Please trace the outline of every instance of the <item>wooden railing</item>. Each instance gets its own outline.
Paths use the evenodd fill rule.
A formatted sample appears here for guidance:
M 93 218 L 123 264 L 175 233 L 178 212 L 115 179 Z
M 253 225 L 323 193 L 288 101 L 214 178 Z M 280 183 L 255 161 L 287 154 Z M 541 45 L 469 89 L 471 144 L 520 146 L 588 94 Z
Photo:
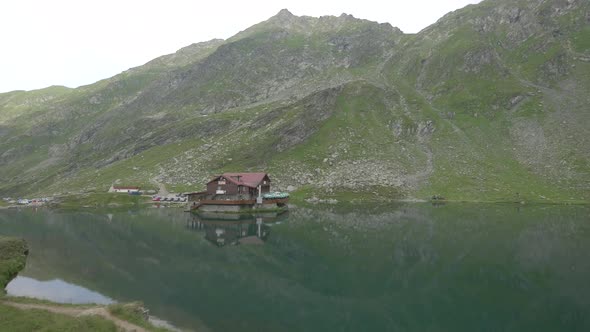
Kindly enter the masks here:
M 253 205 L 257 203 L 255 199 L 231 200 L 217 199 L 214 200 L 210 199 L 200 200 L 199 205 Z M 262 204 L 284 204 L 288 203 L 288 198 L 282 198 L 278 199 L 264 199 Z

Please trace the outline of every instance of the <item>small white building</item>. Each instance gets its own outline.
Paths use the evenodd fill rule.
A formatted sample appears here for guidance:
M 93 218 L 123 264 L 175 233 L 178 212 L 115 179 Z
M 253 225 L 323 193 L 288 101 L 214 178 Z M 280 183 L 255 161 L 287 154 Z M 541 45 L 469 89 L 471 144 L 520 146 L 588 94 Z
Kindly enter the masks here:
M 133 193 L 141 191 L 139 187 L 127 186 L 111 186 L 109 190 L 110 193 Z

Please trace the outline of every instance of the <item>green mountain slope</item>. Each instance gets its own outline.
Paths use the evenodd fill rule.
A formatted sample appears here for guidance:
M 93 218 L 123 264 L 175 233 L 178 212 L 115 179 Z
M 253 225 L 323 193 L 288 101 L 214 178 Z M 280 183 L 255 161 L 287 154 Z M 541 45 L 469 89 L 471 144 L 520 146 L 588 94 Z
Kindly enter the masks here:
M 297 17 L 285 11 L 228 39 L 195 44 L 106 80 L 75 89 L 53 87 L 37 91 L 0 94 L 0 193 L 54 193 L 83 190 L 105 190 L 114 182 L 151 186 L 160 181 L 180 190 L 197 189 L 213 174 L 224 171 L 268 170 L 279 188 L 296 187 L 302 196 L 325 195 L 344 198 L 426 198 L 435 195 L 461 200 L 589 201 L 590 197 L 590 116 L 588 112 L 590 79 L 590 4 L 586 1 L 527 1 L 488 0 L 451 13 L 418 34 L 406 35 L 396 28 L 344 15 L 337 17 Z

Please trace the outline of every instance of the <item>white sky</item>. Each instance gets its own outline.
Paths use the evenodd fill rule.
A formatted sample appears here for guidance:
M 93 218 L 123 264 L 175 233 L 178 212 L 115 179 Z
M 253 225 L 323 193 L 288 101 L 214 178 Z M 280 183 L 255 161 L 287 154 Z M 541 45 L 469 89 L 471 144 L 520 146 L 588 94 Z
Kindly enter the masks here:
M 240 1 L 134 0 L 0 0 L 0 92 L 37 89 L 53 85 L 62 85 L 73 87 L 92 83 L 112 76 L 129 68 L 141 65 L 156 57 L 173 52 L 192 43 L 218 38 L 225 39 L 276 14 L 281 9 L 286 8 L 296 15 L 313 16 L 351 14 L 356 17 L 381 22 L 388 22 L 407 33 L 416 32 L 431 24 L 448 12 L 482 0 L 330 0 L 326 1 L 310 0 Z

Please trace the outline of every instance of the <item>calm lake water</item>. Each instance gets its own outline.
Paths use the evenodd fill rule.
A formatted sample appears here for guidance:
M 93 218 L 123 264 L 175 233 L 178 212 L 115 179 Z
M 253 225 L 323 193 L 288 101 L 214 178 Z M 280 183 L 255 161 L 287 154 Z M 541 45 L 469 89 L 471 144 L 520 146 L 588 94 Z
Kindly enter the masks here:
M 30 254 L 27 267 L 9 287 L 15 293 L 73 302 L 102 300 L 122 302 L 140 300 L 155 314 L 178 327 L 208 331 L 590 331 L 590 208 L 583 206 L 533 206 L 454 204 L 435 206 L 427 204 L 410 204 L 358 208 L 340 206 L 293 209 L 286 215 L 234 220 L 214 220 L 199 218 L 175 209 L 154 209 L 124 212 L 95 211 L 83 212 L 62 212 L 42 210 L 0 210 L 0 234 L 24 237 L 29 242 Z
M 29 277 L 17 276 L 6 288 L 8 296 L 20 296 L 31 297 L 48 300 L 59 303 L 80 304 L 86 304 L 91 303 L 108 305 L 114 303 L 113 300 L 99 293 L 87 289 L 83 287 L 66 282 L 58 279 L 43 281 L 37 280 Z

